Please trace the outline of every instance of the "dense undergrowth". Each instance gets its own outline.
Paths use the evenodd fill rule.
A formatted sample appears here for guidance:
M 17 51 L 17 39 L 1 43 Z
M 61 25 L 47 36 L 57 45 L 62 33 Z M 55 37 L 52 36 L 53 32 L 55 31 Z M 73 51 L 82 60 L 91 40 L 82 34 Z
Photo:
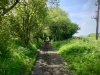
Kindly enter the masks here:
M 36 51 L 38 47 L 38 44 L 33 44 L 29 43 L 31 44 L 26 47 L 27 48 L 22 47 L 20 41 L 17 39 L 11 39 L 9 43 L 8 50 L 9 51 L 5 57 L 3 54 L 3 57 L 1 52 L 0 57 L 0 75 L 19 75 L 21 70 L 22 66 L 25 65 L 28 60 L 29 62 L 29 59 L 32 59 L 30 63 L 26 69 L 26 70 L 25 73 L 26 71 L 25 75 L 28 75 L 29 70 L 30 71 L 32 66 L 35 61 L 37 55 Z
M 89 36 L 87 39 L 87 37 L 85 38 L 80 38 L 82 39 L 78 38 L 73 38 L 63 41 L 54 42 L 52 43 L 54 48 L 56 49 L 54 50 L 58 50 L 60 54 L 64 57 L 67 62 L 69 62 L 70 66 L 69 64 L 69 69 L 76 70 L 74 71 L 78 74 L 76 75 L 100 75 L 100 41 L 93 40 L 93 37 L 92 39 L 90 38 L 89 40 Z M 68 67 L 66 65 L 66 67 L 68 71 Z

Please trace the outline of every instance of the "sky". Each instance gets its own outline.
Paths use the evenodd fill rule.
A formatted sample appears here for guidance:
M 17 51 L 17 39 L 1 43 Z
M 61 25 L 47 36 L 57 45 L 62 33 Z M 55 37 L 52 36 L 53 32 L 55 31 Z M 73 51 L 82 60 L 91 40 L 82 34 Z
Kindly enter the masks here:
M 72 22 L 77 23 L 81 29 L 82 30 L 79 30 L 77 34 L 74 35 L 77 36 L 82 36 L 80 35 L 84 36 L 88 36 L 87 35 L 92 33 L 96 33 L 96 21 L 97 20 L 90 18 L 94 16 L 95 18 L 96 14 L 95 11 L 97 10 L 97 6 L 95 6 L 95 3 L 98 1 L 96 0 L 60 0 L 60 4 L 59 2 L 60 6 L 59 7 L 66 11 L 69 15 L 69 19 L 70 18 Z M 100 31 L 100 25 L 99 27 L 99 33 Z

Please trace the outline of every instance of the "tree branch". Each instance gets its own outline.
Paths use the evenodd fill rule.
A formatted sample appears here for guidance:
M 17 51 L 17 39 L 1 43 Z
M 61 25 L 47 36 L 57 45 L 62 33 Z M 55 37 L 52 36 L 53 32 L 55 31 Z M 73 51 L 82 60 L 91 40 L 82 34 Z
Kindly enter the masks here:
M 16 2 L 10 7 L 4 11 L 2 15 L 6 14 L 6 13 L 16 6 L 16 4 L 21 0 L 16 0 Z

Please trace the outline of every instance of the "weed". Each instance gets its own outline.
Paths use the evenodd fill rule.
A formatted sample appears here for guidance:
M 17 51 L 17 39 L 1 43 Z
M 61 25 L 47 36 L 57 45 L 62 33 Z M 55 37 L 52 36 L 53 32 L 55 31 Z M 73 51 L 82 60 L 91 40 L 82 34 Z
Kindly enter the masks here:
M 53 42 L 53 47 L 56 49 L 58 49 L 60 55 L 61 54 L 65 59 L 65 60 L 69 62 L 70 66 L 70 68 L 76 71 L 77 75 L 99 75 L 100 73 L 100 62 L 99 64 L 100 60 L 100 52 L 99 47 L 100 49 L 100 43 L 98 42 L 88 40 L 88 41 L 87 43 L 87 38 L 86 38 L 84 39 L 85 41 L 79 39 L 73 38 L 63 41 Z M 90 38 L 88 38 L 88 39 L 92 39 Z

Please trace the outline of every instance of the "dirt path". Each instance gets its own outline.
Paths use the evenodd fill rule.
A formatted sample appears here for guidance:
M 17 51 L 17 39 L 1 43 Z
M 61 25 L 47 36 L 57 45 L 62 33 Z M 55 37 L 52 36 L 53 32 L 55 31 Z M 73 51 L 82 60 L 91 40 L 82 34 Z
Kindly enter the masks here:
M 58 51 L 53 51 L 50 43 L 49 42 L 45 42 L 43 45 L 43 48 L 38 50 L 39 55 L 35 64 L 35 66 L 34 66 L 29 74 L 30 75 L 70 75 L 65 71 L 67 70 L 63 67 L 62 63 L 68 64 L 66 63 L 65 62 L 61 56 L 56 52 Z

